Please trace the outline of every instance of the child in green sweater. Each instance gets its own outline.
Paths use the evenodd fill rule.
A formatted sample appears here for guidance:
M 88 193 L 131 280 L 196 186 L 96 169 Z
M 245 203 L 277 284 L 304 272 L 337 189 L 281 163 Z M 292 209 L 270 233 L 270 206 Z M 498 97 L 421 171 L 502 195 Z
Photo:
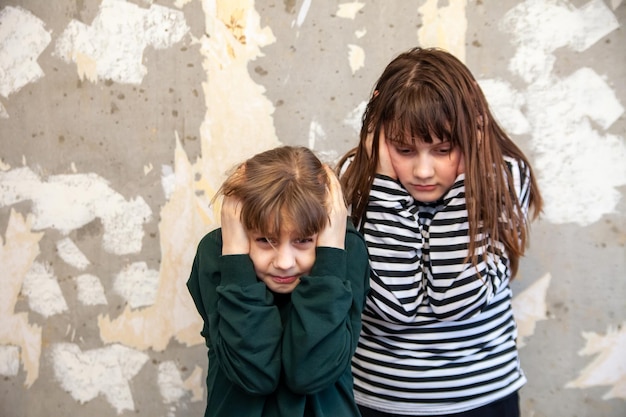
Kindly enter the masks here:
M 205 416 L 286 417 L 360 417 L 354 401 L 351 362 L 361 330 L 361 315 L 369 285 L 368 257 L 365 243 L 350 222 L 339 182 L 330 168 L 326 166 L 307 148 L 284 146 L 261 153 L 244 162 L 224 183 L 217 194 L 224 197 L 221 210 L 221 228 L 208 233 L 200 242 L 187 285 L 197 308 L 204 321 L 203 335 L 208 349 L 209 364 L 207 380 L 208 396 Z

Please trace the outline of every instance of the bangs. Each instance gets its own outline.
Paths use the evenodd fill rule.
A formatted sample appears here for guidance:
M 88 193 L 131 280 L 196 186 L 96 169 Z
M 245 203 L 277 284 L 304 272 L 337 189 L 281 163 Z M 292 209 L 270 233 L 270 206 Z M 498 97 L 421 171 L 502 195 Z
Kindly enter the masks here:
M 252 204 L 245 206 L 242 212 L 245 228 L 267 237 L 277 237 L 285 230 L 298 237 L 307 237 L 317 234 L 325 227 L 327 220 L 327 215 L 325 207 L 313 198 L 305 196 L 300 192 L 291 193 L 285 192 L 268 204 L 261 208 Z
M 416 89 L 407 89 L 396 96 L 381 121 L 384 127 L 385 136 L 390 143 L 401 145 L 412 145 L 417 141 L 432 143 L 435 138 L 445 142 L 454 139 L 451 130 L 452 122 L 451 111 L 443 100 L 428 86 L 423 85 Z

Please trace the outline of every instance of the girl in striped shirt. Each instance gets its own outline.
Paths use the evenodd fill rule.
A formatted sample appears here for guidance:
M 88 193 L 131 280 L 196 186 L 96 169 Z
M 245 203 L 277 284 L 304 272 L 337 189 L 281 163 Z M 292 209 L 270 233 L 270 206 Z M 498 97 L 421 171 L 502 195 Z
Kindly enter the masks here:
M 402 54 L 390 62 L 379 79 L 365 111 L 359 145 L 343 157 L 339 164 L 343 171 L 341 180 L 353 220 L 365 237 L 370 257 L 370 291 L 362 318 L 362 331 L 352 365 L 355 382 L 355 397 L 363 417 L 432 416 L 518 417 L 519 409 L 518 391 L 526 381 L 519 362 L 509 282 L 515 275 L 527 242 L 529 210 L 533 219 L 541 211 L 542 201 L 529 161 L 493 118 L 481 89 L 466 65 L 444 50 L 415 48 Z

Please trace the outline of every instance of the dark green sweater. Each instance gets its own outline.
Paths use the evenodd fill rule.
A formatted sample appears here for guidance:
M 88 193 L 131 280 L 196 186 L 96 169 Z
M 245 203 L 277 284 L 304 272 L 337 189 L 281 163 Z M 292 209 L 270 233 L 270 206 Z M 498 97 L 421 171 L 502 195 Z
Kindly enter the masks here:
M 203 333 L 208 349 L 209 364 L 207 380 L 208 396 L 205 417 L 351 417 L 360 415 L 354 401 L 351 359 L 356 348 L 361 328 L 361 315 L 369 285 L 369 271 L 367 250 L 363 239 L 349 223 L 344 250 L 327 247 L 316 247 L 316 259 L 310 275 L 301 277 L 301 281 L 291 294 L 284 295 L 274 294 L 256 277 L 252 261 L 248 255 L 221 255 L 222 241 L 220 228 L 208 234 L 200 242 L 187 285 L 197 308 L 204 321 Z

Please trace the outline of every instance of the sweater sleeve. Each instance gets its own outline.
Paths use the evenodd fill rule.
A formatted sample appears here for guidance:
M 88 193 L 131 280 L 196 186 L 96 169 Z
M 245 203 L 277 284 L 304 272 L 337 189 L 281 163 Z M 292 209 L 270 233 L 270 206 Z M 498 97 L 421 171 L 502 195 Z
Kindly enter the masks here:
M 304 394 L 311 394 L 319 391 L 336 382 L 351 367 L 351 360 L 357 345 L 361 327 L 361 315 L 365 302 L 365 296 L 369 288 L 368 261 L 364 240 L 351 226 L 346 234 L 345 250 L 327 247 L 317 247 L 316 252 L 316 259 L 310 275 L 302 277 L 300 283 L 293 292 L 291 298 L 292 304 L 285 323 L 282 355 L 286 383 L 293 392 Z
M 370 298 L 379 313 L 391 321 L 410 323 L 415 322 L 419 307 L 423 303 L 425 294 L 425 280 L 423 256 L 424 240 L 417 216 L 417 207 L 414 200 L 398 181 L 386 176 L 376 175 L 371 189 L 365 218 L 362 223 L 362 228 L 368 248 L 371 268 L 371 289 Z
M 428 287 L 428 295 L 433 312 L 441 320 L 460 320 L 468 318 L 478 313 L 488 305 L 494 295 L 508 286 L 511 274 L 509 259 L 503 244 L 487 237 L 479 227 L 476 242 L 477 265 L 473 265 L 469 256 L 469 223 L 465 197 L 464 176 L 460 175 L 453 187 L 445 196 L 443 208 L 434 215 L 429 230 L 430 264 L 431 274 Z M 527 214 L 530 177 L 529 169 L 512 159 L 506 159 L 507 175 L 512 175 L 514 187 L 512 191 L 518 199 L 524 218 Z
M 281 365 L 280 361 L 282 326 L 279 312 L 273 301 L 273 297 L 264 284 L 257 281 L 252 262 L 248 255 L 221 255 L 221 229 L 209 234 L 200 242 L 187 285 L 198 310 L 204 321 L 203 334 L 207 341 L 207 346 L 212 349 L 218 363 L 210 363 L 209 366 L 219 366 L 230 381 L 248 393 L 264 395 L 274 391 L 279 381 Z

